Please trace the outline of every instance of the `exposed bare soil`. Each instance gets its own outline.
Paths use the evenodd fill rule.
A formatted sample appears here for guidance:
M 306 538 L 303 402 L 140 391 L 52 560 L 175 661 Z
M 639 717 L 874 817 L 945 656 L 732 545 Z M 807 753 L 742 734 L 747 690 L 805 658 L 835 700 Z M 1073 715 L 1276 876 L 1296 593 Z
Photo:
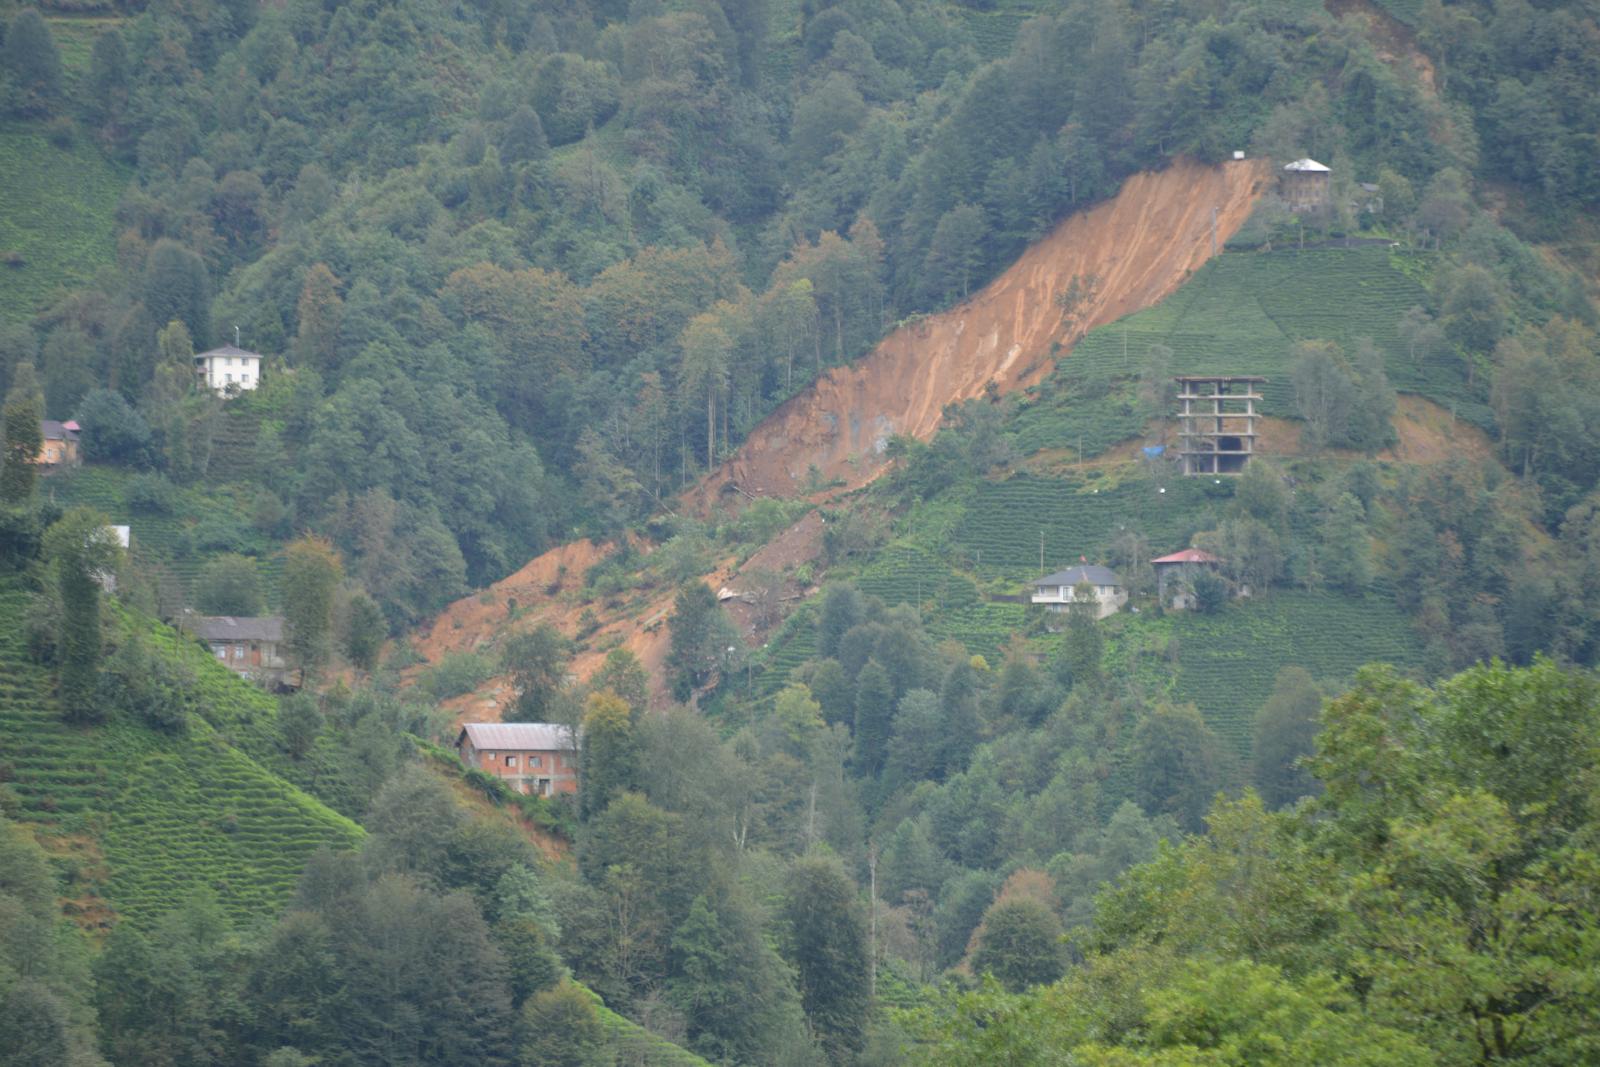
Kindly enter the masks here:
M 985 289 L 949 311 L 902 325 L 860 362 L 834 369 L 759 425 L 734 456 L 689 495 L 703 511 L 732 484 L 752 495 L 794 496 L 814 465 L 826 481 L 842 480 L 849 489 L 868 483 L 884 468 L 883 448 L 894 433 L 931 438 L 945 405 L 981 395 L 991 383 L 1001 394 L 1038 382 L 1086 331 L 1159 301 L 1175 290 L 1212 255 L 1214 210 L 1217 248 L 1244 223 L 1269 176 L 1264 161 L 1245 161 L 1213 166 L 1184 161 L 1161 172 L 1131 176 L 1114 199 L 1067 219 Z M 1093 290 L 1072 315 L 1057 300 L 1075 282 Z

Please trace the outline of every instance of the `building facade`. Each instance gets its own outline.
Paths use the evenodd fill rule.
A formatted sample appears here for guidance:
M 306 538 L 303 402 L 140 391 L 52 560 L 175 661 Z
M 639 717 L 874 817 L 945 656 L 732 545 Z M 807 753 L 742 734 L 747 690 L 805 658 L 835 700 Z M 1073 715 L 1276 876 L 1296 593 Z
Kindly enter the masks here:
M 1326 207 L 1330 201 L 1330 168 L 1310 158 L 1302 158 L 1285 165 L 1281 174 L 1280 191 L 1283 198 L 1293 210 L 1299 211 Z
M 262 356 L 230 344 L 194 356 L 196 371 L 203 385 L 219 395 L 225 396 L 256 389 L 259 385 Z
M 236 673 L 270 684 L 283 684 L 289 679 L 290 667 L 284 656 L 285 635 L 284 620 L 278 616 L 252 617 L 194 616 L 185 621 L 185 628 L 206 643 L 218 660 Z
M 61 422 L 44 418 L 40 423 L 42 443 L 36 462 L 41 465 L 51 467 L 66 467 L 75 466 L 80 462 L 79 425 L 74 421 Z
M 578 787 L 577 746 L 572 729 L 559 724 L 539 723 L 470 723 L 464 725 L 457 738 L 456 746 L 464 765 L 498 778 L 516 791 L 527 795 L 546 796 L 577 793 Z
M 1096 619 L 1102 619 L 1118 611 L 1128 599 L 1126 589 L 1118 576 L 1107 567 L 1085 564 L 1050 574 L 1034 582 L 1031 602 L 1053 612 L 1063 612 L 1078 602 L 1079 586 L 1088 586 L 1088 598 L 1094 603 Z

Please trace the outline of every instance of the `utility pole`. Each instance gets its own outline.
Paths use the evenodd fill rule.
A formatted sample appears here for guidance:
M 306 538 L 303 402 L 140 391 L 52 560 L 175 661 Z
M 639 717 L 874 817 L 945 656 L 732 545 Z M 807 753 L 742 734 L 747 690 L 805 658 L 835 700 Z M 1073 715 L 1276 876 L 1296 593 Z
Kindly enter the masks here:
M 1043 577 L 1045 572 L 1044 563 L 1044 541 L 1045 531 L 1041 528 L 1040 535 L 1040 553 L 1039 574 Z

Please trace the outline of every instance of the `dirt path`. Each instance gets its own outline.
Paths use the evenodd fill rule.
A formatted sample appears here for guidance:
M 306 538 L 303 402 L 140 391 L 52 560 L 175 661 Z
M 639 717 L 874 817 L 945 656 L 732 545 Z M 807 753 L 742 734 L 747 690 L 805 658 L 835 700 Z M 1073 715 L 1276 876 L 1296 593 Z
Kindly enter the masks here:
M 981 395 L 991 381 L 1002 394 L 1038 382 L 1083 333 L 1154 303 L 1173 292 L 1212 255 L 1212 209 L 1218 248 L 1245 222 L 1269 175 L 1262 161 L 1206 166 L 1189 161 L 1127 179 L 1116 198 L 1065 220 L 989 286 L 952 310 L 901 326 L 859 363 L 834 369 L 759 425 L 731 459 L 688 495 L 703 510 L 734 485 L 752 495 L 794 496 L 814 465 L 826 480 L 840 479 L 851 489 L 871 481 L 885 465 L 881 452 L 893 433 L 932 437 L 945 405 Z M 1092 279 L 1095 288 L 1070 318 L 1057 299 L 1076 280 L 1081 286 Z

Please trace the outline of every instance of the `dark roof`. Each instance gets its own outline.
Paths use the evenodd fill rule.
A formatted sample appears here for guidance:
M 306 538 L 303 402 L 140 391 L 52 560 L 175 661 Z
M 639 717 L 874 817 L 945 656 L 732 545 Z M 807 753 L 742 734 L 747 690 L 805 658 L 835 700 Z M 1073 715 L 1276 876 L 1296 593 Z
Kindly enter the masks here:
M 1032 583 L 1036 586 L 1075 586 L 1082 583 L 1098 586 L 1121 586 L 1122 582 L 1118 576 L 1108 568 L 1097 565 L 1080 565 L 1046 576 Z
M 258 359 L 264 358 L 261 354 L 242 349 L 231 344 L 225 345 L 205 352 L 196 354 L 194 358 L 198 360 L 213 357 L 248 357 Z
M 463 725 L 455 744 L 458 748 L 464 739 L 470 739 L 477 750 L 547 751 L 570 751 L 575 749 L 570 728 L 560 724 L 538 723 L 471 723 Z
M 1247 382 L 1264 383 L 1268 381 L 1267 377 L 1250 375 L 1178 375 L 1173 379 L 1178 382 Z
M 76 423 L 67 424 L 56 420 L 40 419 L 40 425 L 42 437 L 47 440 L 61 440 L 74 441 L 78 439 L 78 428 Z
M 278 616 L 252 617 L 220 617 L 196 616 L 189 619 L 188 628 L 197 636 L 207 641 L 254 641 L 279 642 L 283 641 L 284 619 Z

